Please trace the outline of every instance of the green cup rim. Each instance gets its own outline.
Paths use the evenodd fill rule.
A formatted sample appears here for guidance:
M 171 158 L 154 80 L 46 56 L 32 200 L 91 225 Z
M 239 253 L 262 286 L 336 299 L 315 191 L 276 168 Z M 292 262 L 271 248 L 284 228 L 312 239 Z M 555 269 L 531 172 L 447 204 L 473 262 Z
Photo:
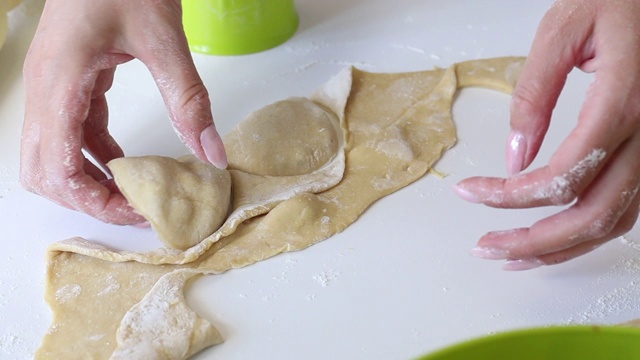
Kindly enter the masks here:
M 194 52 L 212 55 L 242 55 L 256 53 L 270 49 L 284 43 L 294 35 L 299 26 L 299 19 L 294 0 L 234 0 L 238 3 L 228 0 L 192 0 L 188 2 L 183 1 L 183 25 L 190 50 Z M 229 10 L 218 12 L 219 8 Z M 237 12 L 233 7 L 238 7 Z
M 499 343 L 511 341 L 525 337 L 537 337 L 541 339 L 551 336 L 580 336 L 591 337 L 597 334 L 603 334 L 607 336 L 626 337 L 630 337 L 637 341 L 640 353 L 640 328 L 625 326 L 597 325 L 567 325 L 565 326 L 555 325 L 551 326 L 517 329 L 479 337 L 454 344 L 424 355 L 417 358 L 417 360 L 445 360 L 450 357 L 455 358 L 459 358 L 460 354 L 472 352 L 483 347 L 494 346 Z

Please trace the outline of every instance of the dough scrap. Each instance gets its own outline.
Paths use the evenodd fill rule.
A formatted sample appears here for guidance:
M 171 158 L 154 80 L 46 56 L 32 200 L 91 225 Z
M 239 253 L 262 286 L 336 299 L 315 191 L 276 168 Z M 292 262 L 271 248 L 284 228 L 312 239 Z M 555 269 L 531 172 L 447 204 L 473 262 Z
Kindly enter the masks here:
M 324 86 L 312 99 L 333 100 L 326 106 L 337 114 L 336 105 L 342 98 L 344 114 L 341 124 L 348 139 L 344 147 L 344 175 L 341 180 L 323 190 L 297 192 L 266 189 L 277 195 L 285 194 L 258 215 L 230 220 L 236 225 L 222 232 L 229 220 L 216 232 L 220 237 L 211 236 L 187 251 L 165 249 L 152 254 L 153 261 L 149 263 L 149 254 L 137 254 L 115 251 L 79 238 L 52 245 L 48 257 L 47 300 L 54 314 L 54 321 L 35 358 L 106 358 L 123 350 L 121 341 L 117 349 L 116 329 L 132 325 L 121 319 L 132 319 L 139 309 L 147 307 L 154 296 L 147 295 L 159 283 L 172 283 L 174 275 L 183 280 L 189 273 L 219 274 L 234 268 L 245 266 L 286 251 L 303 249 L 343 230 L 352 223 L 374 202 L 422 177 L 455 141 L 455 129 L 451 116 L 451 107 L 455 93 L 462 86 L 484 86 L 511 92 L 524 58 L 498 58 L 456 64 L 449 68 L 411 73 L 375 74 L 353 69 L 348 70 L 349 88 L 346 94 L 335 91 L 344 80 L 344 73 Z M 246 181 L 254 186 L 273 178 L 231 170 L 234 190 L 237 181 Z M 246 189 L 239 192 L 247 197 L 234 200 L 234 212 L 246 205 L 250 208 L 255 195 Z M 187 253 L 207 242 L 202 251 Z M 198 327 L 194 326 L 182 332 L 193 334 Z M 168 334 L 154 334 L 155 337 L 164 337 Z
M 133 306 L 124 317 L 116 333 L 117 347 L 111 356 L 112 360 L 147 359 L 182 359 L 187 358 L 205 348 L 223 342 L 222 337 L 212 324 L 198 315 L 186 305 L 183 293 L 183 289 L 187 281 L 198 273 L 187 270 L 177 270 L 162 277 L 139 303 Z
M 203 162 L 192 156 L 176 159 L 155 156 L 114 159 L 107 164 L 113 175 L 116 183 L 125 197 L 138 213 L 147 219 L 162 241 L 169 247 L 184 250 L 193 246 L 212 234 L 219 228 L 227 217 L 231 200 L 231 177 L 228 171 L 219 169 Z

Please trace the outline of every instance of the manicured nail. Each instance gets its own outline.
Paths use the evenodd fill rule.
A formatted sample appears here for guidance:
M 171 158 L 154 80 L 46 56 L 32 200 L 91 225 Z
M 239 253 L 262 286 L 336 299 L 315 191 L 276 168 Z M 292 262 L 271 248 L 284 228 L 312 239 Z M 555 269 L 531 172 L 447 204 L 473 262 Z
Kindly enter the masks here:
M 469 190 L 458 184 L 457 184 L 452 187 L 455 192 L 463 199 L 470 202 L 475 203 L 481 203 L 481 199 L 475 194 L 469 191 Z
M 536 258 L 529 258 L 527 259 L 519 259 L 509 260 L 505 262 L 503 266 L 503 270 L 512 271 L 521 271 L 533 269 L 538 268 L 545 265 L 540 259 Z
M 151 226 L 149 222 L 147 221 L 144 222 L 132 225 L 134 226 L 132 227 L 141 228 L 150 228 Z
M 201 143 L 205 154 L 209 162 L 215 166 L 221 169 L 225 169 L 228 165 L 226 154 L 222 140 L 216 129 L 214 125 L 212 124 L 202 131 L 200 138 Z
M 480 246 L 477 246 L 471 250 L 470 253 L 472 256 L 484 259 L 491 260 L 502 260 L 507 259 L 509 255 L 507 251 L 500 249 L 484 247 Z
M 508 175 L 511 176 L 515 175 L 522 171 L 524 167 L 526 151 L 527 151 L 527 143 L 526 139 L 520 132 L 516 131 L 512 131 L 509 136 L 508 140 L 508 144 L 506 154 L 506 162 Z

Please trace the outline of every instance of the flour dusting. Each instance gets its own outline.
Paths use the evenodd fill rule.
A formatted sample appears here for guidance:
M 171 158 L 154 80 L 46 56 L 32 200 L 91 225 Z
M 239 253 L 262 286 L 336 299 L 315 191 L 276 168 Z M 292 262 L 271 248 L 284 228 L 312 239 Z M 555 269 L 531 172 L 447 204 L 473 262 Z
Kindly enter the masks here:
M 607 155 L 606 151 L 602 149 L 595 149 L 570 169 L 566 174 L 554 177 L 549 185 L 539 191 L 535 195 L 535 199 L 557 199 L 560 203 L 565 202 L 568 200 L 572 200 L 575 195 L 572 188 L 572 184 L 578 182 L 589 174 L 594 172 L 600 165 Z
M 69 284 L 64 286 L 57 290 L 55 295 L 57 302 L 64 303 L 68 301 L 77 297 L 81 293 L 81 289 L 80 285 L 74 284 Z
M 110 275 L 105 279 L 106 284 L 104 288 L 100 291 L 98 292 L 97 296 L 102 296 L 113 293 L 120 289 L 121 287 L 120 283 L 111 275 Z
M 331 282 L 335 281 L 339 278 L 340 274 L 340 272 L 333 269 L 329 269 L 328 271 L 324 271 L 314 275 L 313 278 L 315 281 L 323 287 L 328 287 Z
M 200 317 L 186 305 L 183 292 L 186 281 L 197 273 L 193 271 L 183 271 L 177 270 L 162 277 L 145 297 L 128 311 L 123 318 L 116 335 L 117 348 L 110 359 L 153 358 L 183 358 L 200 350 L 204 347 L 214 345 L 222 341 L 221 336 L 210 323 Z

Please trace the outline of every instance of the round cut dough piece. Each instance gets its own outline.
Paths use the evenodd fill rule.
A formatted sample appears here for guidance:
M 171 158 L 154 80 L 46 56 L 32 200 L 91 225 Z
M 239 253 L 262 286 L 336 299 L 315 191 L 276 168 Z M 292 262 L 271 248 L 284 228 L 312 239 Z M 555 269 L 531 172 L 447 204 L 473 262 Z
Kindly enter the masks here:
M 224 142 L 228 157 L 230 168 L 257 175 L 278 176 L 290 176 L 308 174 L 318 169 L 333 159 L 339 148 L 338 132 L 335 130 L 339 121 L 336 115 L 324 106 L 305 98 L 291 98 L 267 106 L 251 114 L 224 138 Z
M 108 165 L 120 190 L 135 210 L 147 219 L 165 245 L 182 250 L 192 247 L 216 231 L 223 223 L 227 216 L 230 204 L 231 192 L 231 178 L 229 172 L 205 163 L 192 156 L 188 156 L 178 159 L 156 156 L 114 158 Z

